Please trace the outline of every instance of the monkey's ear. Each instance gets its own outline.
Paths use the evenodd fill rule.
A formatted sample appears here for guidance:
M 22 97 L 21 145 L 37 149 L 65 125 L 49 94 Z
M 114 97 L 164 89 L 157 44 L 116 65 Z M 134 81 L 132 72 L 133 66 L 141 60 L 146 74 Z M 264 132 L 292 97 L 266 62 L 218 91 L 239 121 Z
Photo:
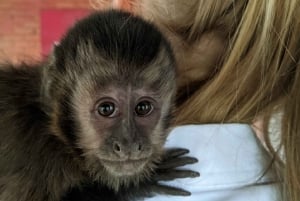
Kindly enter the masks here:
M 54 41 L 53 45 L 53 49 L 54 48 L 60 45 L 60 42 L 58 41 Z
M 58 72 L 63 73 L 65 72 L 65 66 L 64 68 L 65 62 L 65 57 L 67 53 L 66 52 L 64 49 L 63 45 L 59 42 L 55 42 L 52 47 L 52 51 L 51 52 L 48 56 L 48 61 L 47 61 L 49 68 Z
M 60 42 L 56 41 L 55 41 L 52 46 L 51 49 L 51 51 L 48 56 L 47 63 L 48 65 L 46 66 L 51 66 L 55 65 L 56 61 L 56 52 L 59 46 L 60 46 Z
M 50 95 L 50 87 L 52 83 L 52 79 L 53 79 L 51 75 L 55 71 L 57 72 L 56 68 L 57 62 L 56 52 L 61 43 L 55 41 L 45 63 L 43 66 L 42 73 L 42 82 L 41 93 L 44 102 L 47 102 L 51 100 Z

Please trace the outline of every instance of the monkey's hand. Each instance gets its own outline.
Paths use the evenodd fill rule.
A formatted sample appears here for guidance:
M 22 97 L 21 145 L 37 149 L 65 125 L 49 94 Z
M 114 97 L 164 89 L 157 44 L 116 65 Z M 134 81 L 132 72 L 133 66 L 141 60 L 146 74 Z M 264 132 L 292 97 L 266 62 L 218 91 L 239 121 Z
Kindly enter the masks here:
M 185 155 L 190 152 L 187 149 L 176 148 L 172 149 L 167 149 L 163 157 L 161 162 L 158 164 L 153 176 L 148 180 L 140 184 L 136 192 L 140 195 L 136 195 L 133 197 L 151 197 L 157 194 L 162 194 L 178 196 L 187 196 L 191 195 L 191 193 L 183 189 L 170 186 L 160 183 L 160 181 L 168 181 L 173 180 L 179 178 L 192 178 L 200 176 L 199 173 L 191 170 L 177 169 L 178 168 L 185 165 L 192 164 L 198 162 L 197 158 L 186 156 Z
M 176 169 L 178 168 L 185 165 L 197 163 L 198 161 L 195 157 L 183 156 L 190 152 L 188 151 L 190 150 L 179 148 L 176 148 L 172 149 L 167 149 L 163 157 L 161 162 L 159 163 L 152 181 L 154 185 L 153 187 L 156 193 L 173 195 L 186 196 L 190 195 L 190 192 L 180 189 L 160 184 L 159 185 L 159 181 L 168 181 L 173 180 L 179 178 L 192 178 L 200 176 L 201 175 L 197 172 L 190 170 Z

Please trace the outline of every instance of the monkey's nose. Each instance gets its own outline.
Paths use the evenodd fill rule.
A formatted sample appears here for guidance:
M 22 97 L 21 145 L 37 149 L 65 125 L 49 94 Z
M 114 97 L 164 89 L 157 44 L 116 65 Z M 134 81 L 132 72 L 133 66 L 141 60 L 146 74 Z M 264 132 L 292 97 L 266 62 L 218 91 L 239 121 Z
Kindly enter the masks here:
M 118 141 L 114 141 L 112 146 L 114 153 L 115 153 L 121 158 L 129 156 L 137 156 L 142 152 L 143 148 L 142 144 L 140 143 L 130 143 L 126 145 Z
M 132 146 L 132 150 L 135 152 L 141 152 L 142 151 L 142 147 L 141 143 L 134 143 Z

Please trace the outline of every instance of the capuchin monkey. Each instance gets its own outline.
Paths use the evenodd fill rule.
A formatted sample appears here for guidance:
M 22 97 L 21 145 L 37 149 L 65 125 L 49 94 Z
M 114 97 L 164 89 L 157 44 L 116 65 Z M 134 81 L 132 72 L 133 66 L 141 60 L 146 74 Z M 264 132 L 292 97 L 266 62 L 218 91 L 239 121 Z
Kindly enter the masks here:
M 155 193 L 162 193 L 176 195 L 189 195 L 185 190 L 162 185 L 158 181 L 188 177 L 197 177 L 198 173 L 187 170 L 176 170 L 177 167 L 197 162 L 195 158 L 184 156 L 188 152 L 184 149 L 164 150 L 163 146 L 169 130 L 175 90 L 175 65 L 173 55 L 168 43 L 154 26 L 132 15 L 119 11 L 103 11 L 91 15 L 75 24 L 62 39 L 45 62 L 35 65 L 15 65 L 5 64 L 0 67 L 0 201 L 47 201 L 78 200 L 130 200 Z

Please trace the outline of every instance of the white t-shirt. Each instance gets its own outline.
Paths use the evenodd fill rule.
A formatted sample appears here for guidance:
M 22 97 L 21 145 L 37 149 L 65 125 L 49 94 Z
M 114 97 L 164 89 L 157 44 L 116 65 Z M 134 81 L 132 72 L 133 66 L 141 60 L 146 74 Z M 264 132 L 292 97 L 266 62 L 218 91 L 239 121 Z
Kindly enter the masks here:
M 208 124 L 206 125 L 190 125 L 177 127 L 173 129 L 168 138 L 166 145 L 168 147 L 178 147 L 187 148 L 191 151 L 189 155 L 198 158 L 199 163 L 183 167 L 194 170 L 199 172 L 201 176 L 197 178 L 178 179 L 170 182 L 164 182 L 169 185 L 184 188 L 193 194 L 188 197 L 158 195 L 144 200 L 149 201 L 282 201 L 279 186 L 280 184 L 275 176 L 274 170 L 270 165 L 272 159 L 258 140 L 250 126 L 245 124 Z

